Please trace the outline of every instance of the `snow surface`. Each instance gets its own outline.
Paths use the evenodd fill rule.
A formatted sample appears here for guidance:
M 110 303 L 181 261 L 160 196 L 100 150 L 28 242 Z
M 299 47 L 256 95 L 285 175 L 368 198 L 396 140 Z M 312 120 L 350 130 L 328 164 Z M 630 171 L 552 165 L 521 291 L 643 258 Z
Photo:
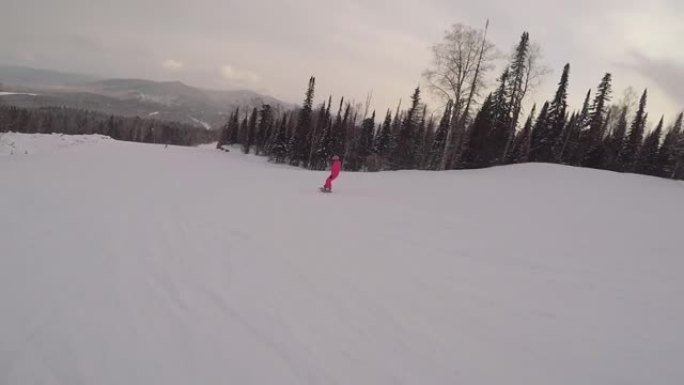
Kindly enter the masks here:
M 93 143 L 108 140 L 112 140 L 108 137 L 97 135 L 74 135 L 52 134 L 20 134 L 11 132 L 5 133 L 0 133 L 0 156 L 9 155 L 22 155 L 58 151 L 62 149 L 87 143 Z
M 13 142 L 51 141 L 55 150 L 0 158 L 0 384 L 467 384 L 471 385 L 626 384 L 684 384 L 684 300 L 682 236 L 684 184 L 667 180 L 540 164 L 456 172 L 342 173 L 330 195 L 317 192 L 326 174 L 267 164 L 264 159 L 210 148 L 187 148 L 118 142 L 99 138 L 63 148 L 61 136 L 14 138 Z

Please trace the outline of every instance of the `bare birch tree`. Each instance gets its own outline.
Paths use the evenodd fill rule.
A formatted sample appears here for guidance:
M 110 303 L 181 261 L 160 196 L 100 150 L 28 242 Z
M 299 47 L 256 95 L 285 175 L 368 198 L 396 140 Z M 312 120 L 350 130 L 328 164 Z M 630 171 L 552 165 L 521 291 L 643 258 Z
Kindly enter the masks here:
M 466 126 L 467 115 L 475 97 L 479 96 L 479 90 L 484 88 L 484 80 L 488 72 L 494 68 L 493 62 L 497 57 L 497 52 L 494 44 L 486 40 L 487 25 L 484 30 L 478 29 L 462 24 L 455 24 L 445 32 L 443 41 L 432 46 L 433 58 L 431 67 L 424 72 L 423 76 L 428 84 L 428 89 L 446 101 L 453 100 L 453 107 L 450 127 L 445 143 L 439 168 L 443 170 L 446 166 L 449 148 L 457 152 L 459 139 L 454 131 Z

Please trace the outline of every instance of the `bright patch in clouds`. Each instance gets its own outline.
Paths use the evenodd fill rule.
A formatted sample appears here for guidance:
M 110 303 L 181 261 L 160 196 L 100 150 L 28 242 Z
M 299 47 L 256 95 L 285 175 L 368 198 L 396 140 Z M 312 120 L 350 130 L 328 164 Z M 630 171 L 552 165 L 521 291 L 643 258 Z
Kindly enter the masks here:
M 178 71 L 183 69 L 185 66 L 185 64 L 179 61 L 172 59 L 168 59 L 163 63 L 163 67 L 168 70 L 174 71 Z
M 248 84 L 258 83 L 261 79 L 259 75 L 251 71 L 238 69 L 230 65 L 223 65 L 220 69 L 221 76 L 226 80 L 232 83 L 241 85 Z

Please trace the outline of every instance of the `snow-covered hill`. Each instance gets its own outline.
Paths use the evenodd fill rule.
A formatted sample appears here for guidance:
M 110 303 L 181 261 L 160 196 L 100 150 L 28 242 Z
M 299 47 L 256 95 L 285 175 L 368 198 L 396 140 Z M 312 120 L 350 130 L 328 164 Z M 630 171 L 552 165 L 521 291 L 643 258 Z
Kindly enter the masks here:
M 55 150 L 0 157 L 0 384 L 490 384 L 678 384 L 684 382 L 684 279 L 684 251 L 681 240 L 684 217 L 684 184 L 667 180 L 539 164 L 455 172 L 342 173 L 331 195 L 316 191 L 326 174 L 267 164 L 264 159 L 210 149 L 155 146 L 96 139 L 57 149 L 60 136 L 17 138 L 13 142 L 52 142 Z
M 11 132 L 0 133 L 0 156 L 7 155 L 27 155 L 39 153 L 52 153 L 67 148 L 84 144 L 93 143 L 110 140 L 111 138 L 99 135 L 74 135 L 52 134 L 48 135 L 44 134 L 23 134 Z

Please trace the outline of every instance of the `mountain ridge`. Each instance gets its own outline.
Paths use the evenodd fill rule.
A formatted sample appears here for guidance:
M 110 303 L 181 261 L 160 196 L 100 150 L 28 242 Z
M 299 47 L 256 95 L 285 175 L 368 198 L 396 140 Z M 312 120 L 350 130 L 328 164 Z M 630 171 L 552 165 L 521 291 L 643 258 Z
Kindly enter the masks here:
M 262 94 L 252 90 L 212 90 L 192 86 L 178 80 L 160 81 L 138 78 L 99 78 L 94 76 L 17 66 L 8 66 L 0 65 L 0 82 L 3 86 L 2 91 L 30 92 L 36 95 L 15 94 L 2 96 L 2 102 L 27 108 L 58 106 L 87 109 L 116 115 L 148 117 L 153 116 L 157 119 L 181 122 L 212 129 L 217 129 L 225 123 L 228 114 L 236 108 L 258 108 L 265 103 L 275 107 L 288 108 L 293 105 L 271 96 Z

